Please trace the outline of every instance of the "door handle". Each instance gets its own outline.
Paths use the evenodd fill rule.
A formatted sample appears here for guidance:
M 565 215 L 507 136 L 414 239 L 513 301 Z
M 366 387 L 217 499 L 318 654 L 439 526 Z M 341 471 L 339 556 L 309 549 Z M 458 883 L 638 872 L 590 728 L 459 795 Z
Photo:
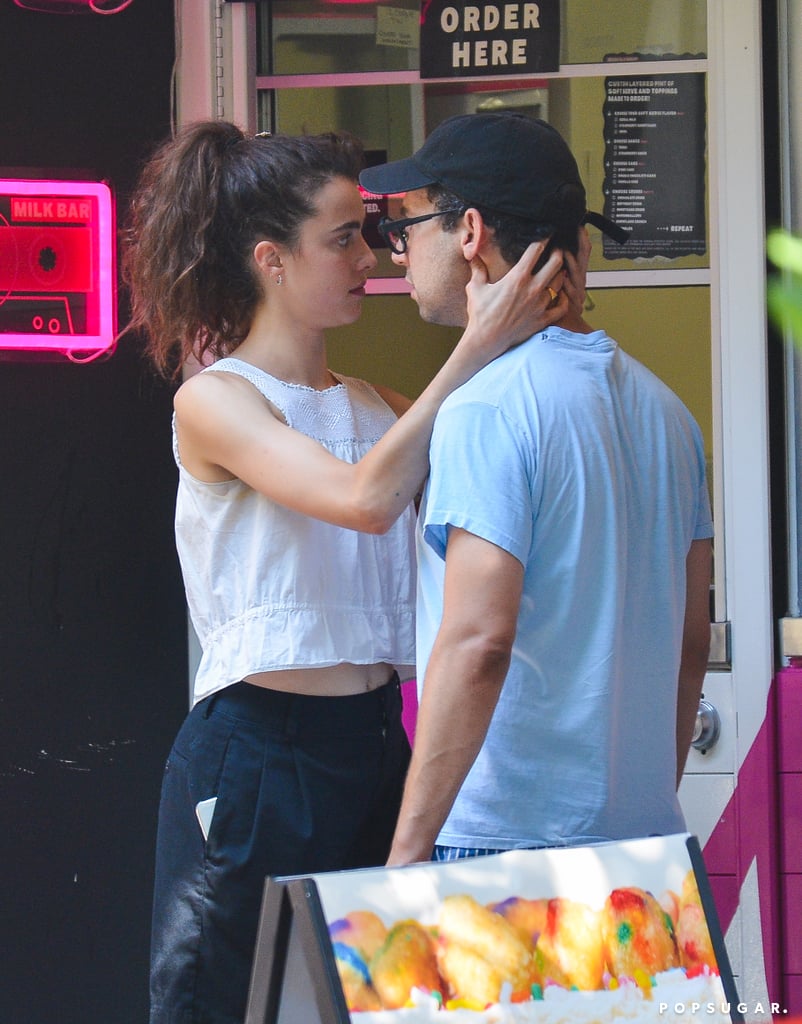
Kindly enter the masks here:
M 716 744 L 720 736 L 721 728 L 721 719 L 716 707 L 702 695 L 697 713 L 691 744 L 696 749 L 704 754 Z

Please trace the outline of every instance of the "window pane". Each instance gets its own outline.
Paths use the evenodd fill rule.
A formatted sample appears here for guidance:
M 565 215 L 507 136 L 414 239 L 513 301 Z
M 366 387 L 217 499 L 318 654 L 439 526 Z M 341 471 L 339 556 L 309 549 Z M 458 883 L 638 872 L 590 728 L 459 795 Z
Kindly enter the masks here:
M 258 3 L 259 27 L 257 59 L 258 75 L 321 74 L 378 71 L 400 71 L 418 68 L 419 5 L 417 0 L 394 0 L 376 3 L 346 2 L 328 2 L 321 0 L 273 0 L 272 4 Z M 267 15 L 272 8 L 272 23 Z
M 260 94 L 260 129 L 278 131 L 289 134 L 318 133 L 334 130 L 348 130 L 358 136 L 364 145 L 370 162 L 380 163 L 406 156 L 417 147 L 413 143 L 412 91 L 406 86 L 355 86 L 349 87 L 284 89 Z M 379 261 L 371 277 L 404 277 L 404 270 L 392 264 L 389 252 L 374 229 L 380 215 L 370 216 L 367 236 L 375 246 Z M 390 199 L 383 202 L 382 215 L 398 216 L 397 208 L 401 200 Z
M 604 77 L 533 81 L 532 88 L 511 88 L 509 82 L 477 83 L 426 83 L 423 87 L 397 86 L 366 86 L 285 89 L 261 94 L 275 102 L 275 117 L 265 112 L 260 127 L 295 134 L 344 128 L 360 137 L 375 163 L 407 157 L 440 122 L 453 115 L 488 110 L 514 109 L 550 121 L 562 134 L 575 154 L 586 189 L 588 209 L 611 215 L 611 205 L 605 211 L 605 190 L 609 191 L 610 139 L 605 137 L 604 107 L 606 98 Z M 654 239 L 637 252 L 609 241 L 606 246 L 598 229 L 589 227 L 593 248 L 590 270 L 692 270 L 709 268 L 707 217 L 705 124 L 696 124 L 695 138 L 685 131 L 680 142 L 689 149 L 659 141 L 661 132 L 670 124 L 671 118 L 653 118 L 650 138 L 655 139 L 652 158 L 647 189 L 642 181 L 635 182 L 627 212 L 643 213 L 647 222 L 642 238 Z M 689 236 L 665 231 L 684 219 L 679 214 L 686 209 L 691 190 L 703 224 L 695 226 L 700 242 L 691 255 L 678 255 L 689 250 L 680 246 Z M 382 258 L 374 276 L 397 276 L 399 272 L 376 239 Z M 392 218 L 392 199 L 386 212 Z
M 638 0 L 637 4 L 629 0 L 563 0 L 561 7 L 561 60 L 562 64 L 598 63 L 619 57 L 631 58 L 633 54 L 655 59 L 695 58 L 706 55 L 707 47 L 706 16 L 707 0 Z
M 676 130 L 669 127 L 671 118 L 650 119 L 649 140 L 645 145 L 644 168 L 651 175 L 650 179 L 636 178 L 633 182 L 633 203 L 639 205 L 648 223 L 643 230 L 646 238 L 654 239 L 654 246 L 644 246 L 650 253 L 649 257 L 627 255 L 627 245 L 608 244 L 604 253 L 601 233 L 593 227 L 589 229 L 594 248 L 591 264 L 593 270 L 619 270 L 702 269 L 710 266 L 707 182 L 707 137 L 703 116 L 692 135 L 691 117 L 680 144 L 673 148 L 670 143 L 676 136 L 669 133 L 668 144 L 659 141 L 660 132 L 667 129 L 671 133 Z M 576 158 L 586 190 L 588 209 L 605 213 L 605 190 L 610 188 L 609 169 L 611 140 L 605 137 L 604 103 L 606 98 L 605 81 L 601 78 L 578 78 L 551 82 L 549 90 L 548 119 L 564 136 Z M 666 236 L 678 244 L 676 248 L 667 247 L 664 254 L 653 254 L 664 230 L 677 222 L 666 224 L 664 218 L 671 209 L 686 210 L 689 190 L 695 190 L 702 225 L 697 226 L 703 242 L 703 252 L 695 255 L 676 255 L 684 236 L 672 233 Z
M 319 74 L 415 70 L 419 69 L 419 3 L 415 0 L 380 0 L 372 3 L 355 0 L 266 0 L 258 5 L 258 75 Z M 680 59 L 704 56 L 707 50 L 706 0 L 607 0 L 563 0 L 561 7 L 561 64 L 599 63 L 620 58 L 631 62 L 632 56 L 655 59 Z

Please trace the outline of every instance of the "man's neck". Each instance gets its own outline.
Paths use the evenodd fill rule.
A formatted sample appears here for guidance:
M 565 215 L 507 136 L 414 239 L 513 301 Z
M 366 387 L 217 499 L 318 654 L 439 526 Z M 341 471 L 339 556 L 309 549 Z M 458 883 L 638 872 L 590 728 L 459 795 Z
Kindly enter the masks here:
M 491 283 L 495 283 L 511 269 L 511 265 L 506 262 L 496 248 L 493 247 L 483 252 L 482 257 L 488 270 L 488 278 Z M 579 334 L 590 334 L 596 329 L 590 326 L 575 309 L 570 308 L 563 318 L 554 325 L 568 331 Z
M 588 334 L 597 329 L 590 325 L 577 313 L 571 309 L 568 314 L 564 317 L 555 325 L 568 331 L 579 334 Z

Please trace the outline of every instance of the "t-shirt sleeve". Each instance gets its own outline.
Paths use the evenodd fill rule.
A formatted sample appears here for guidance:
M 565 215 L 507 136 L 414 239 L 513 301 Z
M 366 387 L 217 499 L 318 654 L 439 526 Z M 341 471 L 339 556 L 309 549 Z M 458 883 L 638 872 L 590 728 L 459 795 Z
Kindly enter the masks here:
M 714 537 L 714 527 L 710 495 L 706 473 L 706 464 L 703 437 L 699 426 L 694 421 L 694 438 L 700 478 L 697 502 L 697 513 L 696 524 L 693 536 L 693 540 L 708 539 Z
M 708 539 L 714 537 L 714 527 L 709 493 L 706 481 L 700 487 L 697 520 L 694 536 L 694 540 L 703 539 Z
M 532 483 L 535 456 L 533 443 L 520 426 L 511 421 L 496 407 L 479 402 L 460 402 L 442 408 L 436 419 L 430 450 L 430 472 L 423 526 L 424 539 L 440 557 L 444 558 L 449 527 L 461 528 L 502 548 L 525 565 L 531 544 L 533 526 L 532 503 Z

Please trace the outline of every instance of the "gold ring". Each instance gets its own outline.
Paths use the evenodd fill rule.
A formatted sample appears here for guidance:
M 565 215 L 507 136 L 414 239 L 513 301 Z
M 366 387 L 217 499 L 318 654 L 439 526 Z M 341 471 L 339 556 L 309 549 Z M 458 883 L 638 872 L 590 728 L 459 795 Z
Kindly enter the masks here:
M 555 290 L 550 287 L 546 287 L 550 297 L 550 301 L 549 306 L 555 305 L 558 300 L 558 294 Z

